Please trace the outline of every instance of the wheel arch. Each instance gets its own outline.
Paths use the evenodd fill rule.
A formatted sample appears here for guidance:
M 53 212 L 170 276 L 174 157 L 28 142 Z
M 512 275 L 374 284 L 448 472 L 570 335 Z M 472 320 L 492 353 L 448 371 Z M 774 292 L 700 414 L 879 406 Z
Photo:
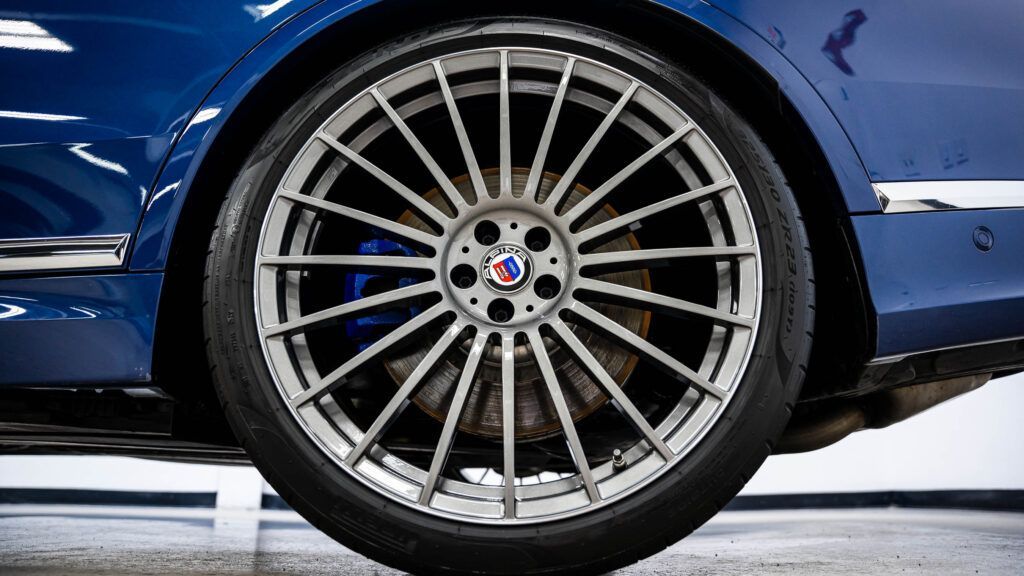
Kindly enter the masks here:
M 328 0 L 285 24 L 239 61 L 207 96 L 176 145 L 156 185 L 154 197 L 147 208 L 131 258 L 131 270 L 165 270 L 155 348 L 154 373 L 157 383 L 175 395 L 213 402 L 212 387 L 196 380 L 209 381 L 200 315 L 187 312 L 203 305 L 200 287 L 209 237 L 229 185 L 253 146 L 279 113 L 309 89 L 327 68 L 355 56 L 389 38 L 434 24 L 475 17 L 508 15 L 508 8 L 465 2 L 408 3 L 397 0 L 382 0 L 350 3 Z M 710 6 L 669 1 L 611 0 L 596 1 L 583 17 L 559 2 L 518 1 L 514 14 L 570 20 L 636 38 L 704 78 L 765 137 L 796 192 L 816 252 L 830 258 L 818 258 L 819 306 L 819 323 L 810 381 L 834 379 L 869 355 L 874 341 L 869 301 L 862 287 L 848 213 L 878 208 L 866 172 L 844 132 L 813 88 L 773 47 L 743 25 Z M 854 297 L 860 306 L 843 305 Z M 689 53 L 700 53 L 702 58 L 687 59 Z

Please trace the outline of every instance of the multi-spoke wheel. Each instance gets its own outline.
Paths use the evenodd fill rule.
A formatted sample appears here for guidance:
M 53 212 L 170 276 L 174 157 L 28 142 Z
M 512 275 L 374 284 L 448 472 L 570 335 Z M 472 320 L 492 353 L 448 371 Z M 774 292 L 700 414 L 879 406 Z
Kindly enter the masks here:
M 608 34 L 540 21 L 500 22 L 435 30 L 375 51 L 335 71 L 283 116 L 250 156 L 225 204 L 209 261 L 207 329 L 214 372 L 230 421 L 260 470 L 297 510 L 340 541 L 387 563 L 410 570 L 503 573 L 607 570 L 640 558 L 687 534 L 731 498 L 767 455 L 798 391 L 809 348 L 813 298 L 809 253 L 795 202 L 767 149 L 745 123 L 687 74 Z

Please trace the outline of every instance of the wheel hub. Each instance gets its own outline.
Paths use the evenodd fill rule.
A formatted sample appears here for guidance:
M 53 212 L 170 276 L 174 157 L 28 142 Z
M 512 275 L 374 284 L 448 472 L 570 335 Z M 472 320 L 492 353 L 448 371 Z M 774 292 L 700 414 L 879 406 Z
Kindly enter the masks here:
M 492 325 L 496 332 L 513 334 L 555 312 L 563 295 L 570 290 L 575 250 L 556 221 L 533 201 L 519 197 L 496 199 L 488 195 L 458 217 L 456 229 L 445 249 L 446 288 L 461 310 L 475 320 Z M 535 439 L 560 432 L 559 418 L 548 397 L 531 349 L 523 340 L 515 345 L 516 438 Z M 461 431 L 492 438 L 502 438 L 501 373 L 501 346 L 494 343 L 486 347 L 478 378 L 459 424 Z M 559 379 L 567 386 L 566 402 L 574 422 L 587 417 L 608 402 L 603 392 L 553 339 L 544 338 L 545 346 Z M 417 406 L 439 421 L 444 421 L 448 403 L 469 350 L 469 343 L 442 365 L 414 399 Z M 625 383 L 637 364 L 638 357 L 575 325 L 573 329 L 620 385 Z M 646 337 L 650 319 L 650 312 L 595 303 L 595 308 L 641 337 Z M 384 365 L 397 384 L 406 380 L 431 347 L 429 340 L 410 353 L 388 359 Z M 646 270 L 608 273 L 608 281 L 646 290 L 650 288 L 649 274 Z M 639 244 L 631 233 L 604 245 L 599 251 L 639 250 Z M 544 201 L 561 178 L 555 174 L 545 172 L 538 186 L 538 198 Z M 484 182 L 492 196 L 498 194 L 499 170 L 482 170 Z M 521 194 L 530 170 L 515 167 L 512 172 L 512 189 Z M 474 194 L 468 175 L 452 179 L 459 193 L 468 199 Z M 569 210 L 591 192 L 578 184 L 569 196 L 564 209 Z M 411 212 L 406 212 L 398 221 L 425 231 L 430 228 Z M 597 212 L 584 226 L 592 226 L 618 215 L 610 208 Z M 437 189 L 425 193 L 423 197 L 441 209 L 444 204 Z M 509 266 L 520 268 L 516 274 Z
M 567 281 L 569 261 L 565 242 L 546 219 L 531 211 L 512 207 L 493 208 L 479 205 L 475 217 L 468 216 L 465 223 L 453 236 L 447 251 L 448 286 L 453 297 L 463 310 L 476 319 L 499 326 L 512 327 L 531 322 L 546 313 L 562 293 Z M 479 204 L 489 204 L 494 201 L 484 201 Z

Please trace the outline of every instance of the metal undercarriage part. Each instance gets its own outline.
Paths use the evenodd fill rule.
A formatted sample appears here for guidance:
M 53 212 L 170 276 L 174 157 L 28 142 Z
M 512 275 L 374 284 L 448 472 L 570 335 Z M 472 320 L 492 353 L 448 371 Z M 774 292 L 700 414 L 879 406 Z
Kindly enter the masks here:
M 992 374 L 987 373 L 883 390 L 861 397 L 845 399 L 834 399 L 800 406 L 775 449 L 775 454 L 808 452 L 829 446 L 860 430 L 884 428 L 907 419 L 939 404 L 980 387 L 991 379 Z

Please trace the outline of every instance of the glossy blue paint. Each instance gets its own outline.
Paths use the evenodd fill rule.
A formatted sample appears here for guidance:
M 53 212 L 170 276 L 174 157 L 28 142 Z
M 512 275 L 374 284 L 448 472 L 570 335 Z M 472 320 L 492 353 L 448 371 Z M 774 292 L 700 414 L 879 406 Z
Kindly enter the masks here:
M 1020 38 L 1024 25 L 1024 3 L 1014 0 L 975 2 L 937 0 L 921 3 L 884 0 L 778 0 L 771 2 L 752 0 L 708 0 L 772 43 L 811 82 L 847 131 L 873 181 L 1001 179 L 1024 179 L 1024 43 Z
M 239 0 L 220 2 L 147 2 L 52 0 L 46 2 L 7 0 L 0 11 L 0 206 L 0 238 L 134 233 L 147 196 L 175 138 L 220 77 L 253 46 L 285 20 L 312 4 L 315 0 L 284 0 L 264 4 Z
M 815 138 L 837 182 L 847 210 L 852 213 L 880 211 L 877 199 L 870 187 L 870 181 L 857 151 L 835 116 L 801 70 L 779 51 L 778 46 L 782 40 L 777 38 L 773 41 L 756 33 L 744 22 L 707 2 L 687 0 L 654 0 L 654 3 L 661 5 L 706 27 L 719 36 L 722 42 L 733 46 L 746 56 L 777 82 L 780 96 L 790 102 Z M 759 0 L 743 0 L 754 5 Z
M 0 238 L 134 233 L 130 267 L 136 274 L 69 278 L 0 279 L 0 384 L 145 382 L 150 376 L 155 314 L 161 280 L 164 267 L 187 195 L 222 192 L 193 189 L 192 182 L 226 121 L 265 76 L 303 44 L 379 0 L 282 0 L 260 4 L 246 0 L 153 2 L 7 0 L 0 15 Z M 1024 270 L 1018 256 L 1024 248 L 1024 222 L 1020 210 L 880 216 L 870 180 L 1024 179 L 1024 45 L 1016 32 L 1024 26 L 1024 6 L 1008 2 L 971 3 L 937 0 L 926 7 L 877 0 L 819 2 L 810 0 L 659 0 L 655 3 L 709 30 L 773 78 L 820 145 L 850 213 L 878 323 L 878 356 L 882 356 L 1024 335 Z M 989 226 L 996 236 L 995 249 L 982 255 L 970 240 L 977 225 Z
M 231 114 L 266 74 L 300 46 L 353 13 L 377 3 L 379 0 L 367 0 L 351 2 L 327 0 L 291 20 L 257 46 L 223 78 L 202 103 L 198 116 L 206 119 L 202 122 L 191 122 L 184 130 L 155 187 L 156 191 L 144 214 L 130 262 L 131 270 L 160 270 L 165 267 L 179 216 L 188 194 L 192 193 L 191 185 L 207 153 Z
M 67 144 L 37 144 L 0 148 L 0 225 L 1 239 L 118 234 L 132 232 L 149 192 L 149 183 L 162 163 L 162 156 L 149 154 L 152 148 L 166 148 L 170 142 L 170 136 L 152 138 L 140 137 Z
M 856 216 L 852 223 L 860 241 L 864 267 L 877 315 L 878 341 L 877 358 L 979 342 L 1024 337 L 1024 210 L 979 210 L 968 211 Z M 995 242 L 990 251 L 984 252 L 975 247 L 974 232 L 980 225 L 991 229 Z
M 19 279 L 0 279 L 0 386 L 19 385 L 43 386 L 82 385 L 100 387 L 111 385 L 121 386 L 144 384 L 150 380 L 155 322 L 163 275 L 158 273 Z
M 769 3 L 746 0 L 709 0 L 768 41 L 809 80 L 844 127 L 873 181 L 1003 179 L 1024 179 L 1024 55 L 1019 31 L 1024 27 L 1024 6 L 1018 2 L 965 3 L 954 0 L 929 2 L 927 7 L 883 0 L 784 0 Z M 1018 211 L 998 211 L 855 217 L 854 228 L 870 295 L 877 314 L 877 357 L 881 357 L 990 340 L 1024 336 L 1024 267 L 1020 258 L 1024 245 L 1024 216 Z M 996 249 L 983 255 L 972 244 L 973 229 L 980 224 L 998 228 Z
M 327 0 L 284 25 L 258 46 L 224 77 L 201 107 L 214 116 L 200 125 L 187 127 L 154 189 L 165 192 L 148 205 L 131 262 L 132 270 L 159 270 L 165 266 L 178 215 L 201 163 L 231 113 L 268 72 L 302 44 L 354 13 L 379 2 L 374 0 L 352 2 Z M 817 138 L 844 195 L 848 208 L 855 212 L 867 212 L 881 209 L 857 154 L 843 130 L 819 95 L 794 66 L 768 42 L 728 15 L 703 3 L 660 0 L 659 4 L 708 28 L 749 56 L 779 83 L 779 90 L 796 108 Z

